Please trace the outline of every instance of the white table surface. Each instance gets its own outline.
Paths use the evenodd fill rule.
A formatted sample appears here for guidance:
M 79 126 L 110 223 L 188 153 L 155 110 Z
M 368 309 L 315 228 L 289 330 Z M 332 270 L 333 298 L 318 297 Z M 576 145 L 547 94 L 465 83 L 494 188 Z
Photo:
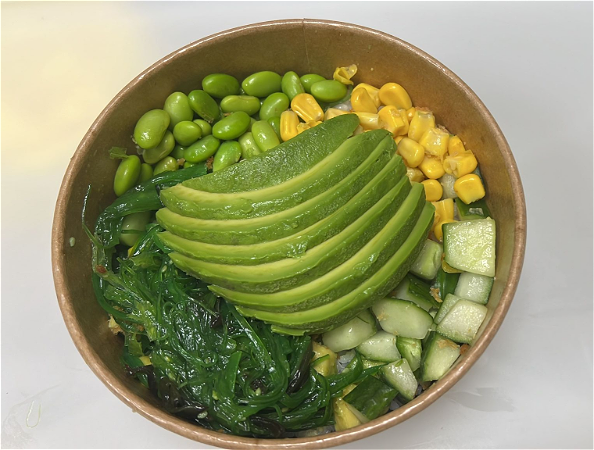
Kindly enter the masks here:
M 310 17 L 356 23 L 393 34 L 430 53 L 460 76 L 479 95 L 495 117 L 512 147 L 522 176 L 528 205 L 528 245 L 521 282 L 510 310 L 496 338 L 467 376 L 430 408 L 393 429 L 342 448 L 545 448 L 592 447 L 592 297 L 592 3 L 342 3 L 85 3 L 2 3 L 2 339 L 1 356 L 2 446 L 22 448 L 211 448 L 168 432 L 136 414 L 111 394 L 83 362 L 66 331 L 55 297 L 50 267 L 50 233 L 55 201 L 64 171 L 80 139 L 109 100 L 136 75 L 166 54 L 194 40 L 239 25 L 273 19 Z

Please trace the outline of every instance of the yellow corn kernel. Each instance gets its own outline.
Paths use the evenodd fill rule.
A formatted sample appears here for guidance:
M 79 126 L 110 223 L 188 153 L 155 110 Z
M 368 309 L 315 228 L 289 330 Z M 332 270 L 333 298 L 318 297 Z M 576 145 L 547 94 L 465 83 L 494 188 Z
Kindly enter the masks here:
M 437 202 L 432 202 L 435 207 L 435 217 L 438 219 L 434 222 L 437 223 L 443 221 L 454 221 L 454 201 L 452 198 L 448 198 Z
M 353 133 L 353 137 L 354 136 L 361 134 L 367 130 L 364 130 L 362 126 L 360 125 L 359 124 Z
M 468 204 L 481 199 L 485 196 L 485 190 L 482 181 L 478 175 L 474 174 L 467 174 L 457 179 L 454 185 L 454 189 L 459 198 L 465 203 Z
M 341 115 L 348 114 L 348 112 L 335 108 L 328 108 L 324 116 L 324 121 L 326 121 L 337 116 Z
M 397 152 L 403 159 L 405 163 L 408 167 L 414 168 L 419 166 L 423 161 L 425 157 L 424 149 L 420 144 L 413 140 L 404 136 L 398 144 L 397 148 Z
M 352 91 L 350 102 L 351 100 L 352 110 L 356 112 L 360 112 L 377 113 L 378 109 L 375 104 L 373 100 L 366 89 L 358 87 Z
M 434 225 L 433 230 L 433 232 L 435 236 L 440 242 L 443 241 L 443 231 L 442 227 L 444 223 L 456 222 L 455 221 L 454 219 L 445 219 L 447 220 L 440 221 Z
M 152 365 L 152 363 L 150 359 L 150 357 L 144 355 L 139 357 L 140 361 L 146 366 Z
M 424 186 L 426 201 L 432 202 L 436 202 L 440 200 L 443 194 L 443 188 L 439 182 L 439 181 L 433 179 L 423 180 L 422 183 Z
M 311 94 L 302 93 L 295 96 L 291 102 L 291 109 L 305 122 L 316 121 L 320 121 L 323 119 L 324 113 L 322 109 L 315 99 Z
M 380 123 L 380 127 L 385 129 L 391 132 L 394 136 L 400 135 L 404 135 L 404 129 L 408 128 L 408 123 L 405 117 L 403 118 L 400 112 L 404 110 L 399 110 L 394 106 L 387 106 L 378 111 Z
M 437 158 L 426 154 L 423 160 L 419 165 L 419 168 L 424 174 L 427 178 L 432 179 L 437 179 L 444 175 L 445 172 L 441 161 Z
M 415 107 L 412 107 L 406 110 L 406 112 L 407 117 L 409 124 L 412 120 L 412 119 L 414 116 L 416 109 Z
M 280 132 L 282 141 L 287 141 L 294 137 L 298 134 L 297 126 L 299 125 L 299 118 L 295 112 L 287 110 L 281 113 L 280 120 Z
M 296 126 L 297 132 L 297 134 L 299 134 L 306 130 L 314 127 L 322 123 L 321 121 L 311 121 L 307 122 L 301 122 Z
M 404 125 L 402 129 L 403 130 L 400 130 L 398 134 L 404 136 L 408 135 L 409 127 L 409 123 L 406 111 L 405 109 L 398 109 L 398 111 L 403 121 Z
M 449 133 L 442 128 L 436 127 L 425 131 L 419 141 L 419 142 L 428 154 L 441 158 L 445 155 L 448 150 Z
M 355 112 L 359 118 L 360 125 L 366 130 L 373 130 L 380 129 L 379 115 L 377 113 L 361 112 Z
M 313 365 L 314 370 L 324 376 L 328 376 L 336 373 L 336 368 L 337 354 L 332 351 L 327 347 L 314 341 L 312 344 L 312 348 L 313 352 L 312 362 L 327 355 L 325 360 Z
M 409 179 L 411 183 L 414 182 L 422 182 L 425 178 L 424 174 L 419 170 L 420 169 L 407 167 L 407 171 L 406 174 Z
M 353 83 L 351 79 L 357 72 L 357 66 L 354 64 L 346 67 L 337 67 L 334 72 L 333 79 L 342 83 L 346 85 L 352 85 Z
M 365 89 L 373 101 L 377 109 L 380 105 L 381 107 L 381 102 L 379 98 L 379 89 L 371 85 L 364 83 L 359 83 L 353 90 L 361 88 Z
M 443 163 L 444 169 L 446 173 L 453 175 L 457 178 L 459 178 L 465 175 L 469 174 L 475 170 L 478 164 L 476 158 L 471 150 L 465 150 L 464 152 L 458 153 L 453 156 L 446 156 Z
M 416 110 L 412 119 L 409 126 L 408 137 L 418 142 L 422 136 L 426 131 L 430 129 L 435 128 L 435 118 L 431 111 L 426 110 L 416 109 Z
M 454 135 L 455 136 L 450 136 L 450 138 L 448 144 L 448 151 L 449 155 L 454 156 L 465 151 L 465 148 L 463 143 L 459 137 Z
M 394 140 L 396 144 L 399 144 L 400 142 L 404 137 L 405 136 L 398 136 L 394 137 Z
M 412 107 L 412 102 L 409 95 L 405 89 L 400 85 L 396 83 L 386 83 L 380 88 L 379 93 L 379 97 L 382 104 L 387 105 L 392 105 L 398 108 L 408 109 Z

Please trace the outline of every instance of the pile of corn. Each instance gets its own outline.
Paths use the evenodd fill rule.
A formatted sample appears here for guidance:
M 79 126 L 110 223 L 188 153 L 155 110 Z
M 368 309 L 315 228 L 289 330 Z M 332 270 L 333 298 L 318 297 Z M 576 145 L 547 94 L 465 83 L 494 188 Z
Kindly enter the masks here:
M 282 140 L 286 141 L 307 129 L 315 126 L 335 116 L 351 112 L 357 114 L 361 123 L 355 134 L 381 128 L 391 132 L 397 145 L 397 151 L 403 159 L 407 167 L 407 174 L 411 182 L 421 182 L 424 186 L 427 200 L 433 202 L 436 208 L 433 232 L 438 240 L 442 241 L 442 224 L 454 221 L 454 204 L 450 194 L 444 200 L 444 189 L 439 180 L 443 177 L 454 177 L 453 189 L 456 195 L 466 204 L 479 200 L 485 196 L 485 190 L 481 178 L 474 172 L 478 165 L 476 157 L 471 150 L 467 150 L 459 137 L 451 134 L 443 126 L 437 125 L 433 113 L 426 108 L 414 107 L 407 91 L 397 83 L 389 82 L 378 88 L 365 83 L 357 84 L 352 91 L 350 100 L 351 111 L 335 108 L 328 108 L 325 113 L 314 97 L 307 93 L 298 94 L 291 102 L 291 109 L 281 113 L 280 127 Z M 353 85 L 351 79 L 356 72 L 356 65 L 336 68 L 334 79 L 343 83 Z

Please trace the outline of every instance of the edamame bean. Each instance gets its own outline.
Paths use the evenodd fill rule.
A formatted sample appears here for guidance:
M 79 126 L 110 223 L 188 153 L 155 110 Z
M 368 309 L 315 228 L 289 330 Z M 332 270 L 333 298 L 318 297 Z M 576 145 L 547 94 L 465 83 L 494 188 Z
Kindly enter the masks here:
M 187 147 L 179 145 L 176 145 L 170 155 L 171 156 L 178 160 L 184 158 L 184 154 L 185 150 Z
M 220 117 L 220 112 L 218 104 L 216 102 L 209 94 L 202 90 L 193 90 L 188 96 L 190 106 L 194 112 L 195 112 L 204 120 L 211 124 Z
M 217 74 L 212 74 L 205 77 L 202 82 L 202 86 L 203 90 L 213 97 L 221 99 L 229 95 L 239 95 L 240 87 L 238 80 L 234 77 L 226 74 L 219 73 Z
M 193 117 L 193 111 L 190 106 L 188 98 L 183 92 L 174 92 L 166 98 L 163 109 L 170 115 L 170 121 L 169 128 L 171 131 L 176 124 L 182 121 L 189 120 L 191 121 Z
M 163 172 L 172 171 L 176 171 L 178 168 L 178 164 L 176 159 L 170 156 L 167 156 L 158 162 L 155 166 L 154 171 L 154 175 L 157 175 Z
M 220 103 L 221 109 L 224 113 L 242 111 L 251 116 L 255 114 L 259 111 L 260 107 L 260 101 L 257 97 L 244 95 L 231 95 L 224 98 Z
M 252 128 L 252 133 L 255 141 L 261 151 L 264 152 L 269 150 L 280 144 L 280 141 L 274 130 L 270 124 L 265 121 L 262 120 L 255 122 Z
M 247 132 L 239 138 L 238 141 L 241 147 L 243 159 L 249 159 L 260 154 L 261 152 L 253 136 L 252 132 Z
M 139 146 L 144 149 L 155 147 L 161 142 L 170 123 L 170 118 L 168 113 L 161 109 L 155 109 L 145 113 L 138 121 L 134 130 L 134 139 Z
M 266 97 L 272 93 L 281 91 L 281 76 L 277 73 L 270 71 L 262 71 L 253 74 L 244 79 L 242 83 L 242 87 L 246 94 L 257 97 Z
M 193 122 L 197 124 L 201 129 L 202 135 L 202 137 L 204 137 L 211 134 L 212 132 L 212 127 L 209 123 L 202 119 L 197 119 L 193 121 Z
M 173 135 L 175 139 L 180 145 L 185 146 L 190 145 L 195 142 L 202 137 L 202 132 L 200 126 L 191 121 L 183 121 L 176 124 L 173 130 Z
M 247 130 L 251 132 L 253 124 L 256 123 L 257 120 L 253 117 L 250 117 L 250 124 L 248 128 L 249 129 Z
M 175 139 L 173 134 L 171 131 L 167 130 L 161 142 L 157 146 L 144 150 L 143 154 L 143 158 L 146 163 L 153 164 L 157 162 L 167 156 L 171 153 L 175 146 Z
M 338 81 L 334 80 L 325 80 L 314 83 L 311 87 L 311 93 L 317 101 L 322 102 L 336 102 L 344 98 L 347 92 L 347 87 L 342 83 Z
M 195 164 L 197 163 L 192 163 L 188 161 L 185 161 L 183 165 L 183 167 L 184 169 L 190 167 L 197 165 Z
M 117 196 L 121 196 L 123 194 L 135 185 L 139 177 L 141 170 L 141 162 L 139 157 L 135 155 L 130 155 L 121 161 L 116 171 L 114 179 L 114 191 Z
M 302 76 L 301 75 L 300 80 L 302 85 L 306 92 L 311 94 L 311 87 L 314 83 L 327 80 L 325 78 L 317 74 L 307 74 Z
M 287 95 L 281 92 L 277 92 L 270 95 L 264 100 L 260 108 L 259 115 L 261 120 L 266 120 L 271 117 L 280 116 L 281 113 L 289 108 L 289 99 Z
M 214 157 L 213 164 L 213 172 L 223 169 L 234 164 L 238 162 L 241 157 L 242 151 L 240 144 L 236 141 L 226 141 L 228 142 L 223 142 L 217 151 Z
M 133 213 L 124 217 L 122 224 L 122 231 L 119 240 L 122 244 L 132 247 L 138 240 L 142 233 L 146 232 L 146 226 L 149 221 L 151 212 L 149 211 L 143 212 Z
M 211 156 L 215 154 L 219 147 L 220 143 L 219 139 L 218 139 L 212 135 L 210 135 L 203 138 L 186 148 L 184 155 L 184 159 L 189 162 L 194 163 L 201 162 L 207 160 Z
M 136 183 L 136 184 L 140 184 L 146 181 L 147 181 L 153 177 L 153 169 L 151 165 L 144 162 L 141 166 L 140 173 L 139 177 Z
M 280 141 L 282 142 L 282 140 L 280 134 L 280 116 L 275 116 L 267 119 L 267 122 L 271 125 Z
M 297 95 L 305 92 L 305 90 L 298 75 L 294 71 L 286 72 L 281 81 L 281 86 L 282 92 L 288 96 L 289 100 L 291 100 Z
M 229 140 L 236 139 L 247 131 L 250 124 L 250 119 L 249 115 L 242 111 L 238 111 L 233 113 L 214 124 L 212 131 L 213 136 L 222 140 Z

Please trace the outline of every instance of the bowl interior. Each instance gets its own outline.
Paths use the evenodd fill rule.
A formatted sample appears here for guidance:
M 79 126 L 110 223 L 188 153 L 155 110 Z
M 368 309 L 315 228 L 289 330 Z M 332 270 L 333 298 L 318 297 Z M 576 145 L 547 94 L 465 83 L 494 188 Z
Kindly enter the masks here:
M 57 203 L 53 231 L 52 258 L 57 295 L 66 324 L 78 349 L 89 366 L 113 392 L 135 410 L 161 426 L 195 440 L 228 448 L 265 447 L 289 447 L 318 448 L 341 444 L 364 437 L 403 421 L 432 403 L 459 379 L 482 353 L 498 329 L 511 301 L 519 279 L 525 244 L 525 207 L 523 193 L 516 166 L 506 141 L 488 111 L 472 91 L 444 66 L 414 47 L 389 35 L 355 25 L 315 20 L 287 20 L 251 25 L 224 32 L 193 43 L 166 57 L 145 71 L 121 91 L 99 116 L 80 144 L 67 170 Z M 475 344 L 446 376 L 418 398 L 398 410 L 357 428 L 316 438 L 265 441 L 226 435 L 206 430 L 183 421 L 162 411 L 149 392 L 125 375 L 119 360 L 122 342 L 107 329 L 105 313 L 95 300 L 90 281 L 90 245 L 82 229 L 81 214 L 84 197 L 90 184 L 91 190 L 87 211 L 87 224 L 92 226 L 101 210 L 114 200 L 112 182 L 118 162 L 108 158 L 107 151 L 113 146 L 132 148 L 130 137 L 137 119 L 149 109 L 162 108 L 165 98 L 172 92 L 199 89 L 203 76 L 217 72 L 230 73 L 240 79 L 256 71 L 273 70 L 281 74 L 292 69 L 300 74 L 317 73 L 330 77 L 336 67 L 355 63 L 359 67 L 354 82 L 364 81 L 377 86 L 393 80 L 407 89 L 415 105 L 430 107 L 438 122 L 463 138 L 467 147 L 475 152 L 487 187 L 489 206 L 497 223 L 497 275 L 488 306 L 489 313 Z M 75 246 L 68 244 L 71 237 L 75 238 Z

